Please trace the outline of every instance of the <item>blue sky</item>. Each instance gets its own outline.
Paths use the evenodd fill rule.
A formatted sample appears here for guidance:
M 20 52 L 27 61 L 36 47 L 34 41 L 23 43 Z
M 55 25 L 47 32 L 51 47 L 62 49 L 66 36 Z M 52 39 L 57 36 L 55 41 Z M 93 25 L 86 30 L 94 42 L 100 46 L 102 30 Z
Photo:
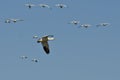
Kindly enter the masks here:
M 120 31 L 120 26 L 119 28 L 120 22 L 120 13 L 119 9 L 120 5 L 119 6 L 120 1 L 118 0 L 61 0 L 7 0 L 0 0 L 0 49 L 1 47 L 0 54 L 0 80 L 38 80 L 95 80 L 120 80 L 120 41 L 120 35 L 119 37 Z M 41 44 L 36 43 L 36 40 L 32 38 L 34 35 L 38 35 L 40 37 L 47 34 L 51 34 L 55 36 L 55 40 L 49 42 L 50 50 L 51 51 L 49 55 L 45 54 L 42 48 Z M 91 27 L 86 29 L 84 28 L 79 28 L 76 26 L 67 23 L 75 19 L 78 20 L 83 24 L 86 23 L 93 25 Z M 29 3 L 38 4 L 45 3 L 51 6 L 52 10 L 46 8 L 34 7 L 31 9 L 29 9 L 23 5 Z M 25 20 L 20 22 L 14 24 L 14 23 L 7 24 L 3 22 L 8 18 L 17 18 Z M 59 3 L 67 4 L 68 8 L 58 9 L 54 5 Z M 106 22 L 111 24 L 110 26 L 97 28 L 96 25 L 103 22 Z M 29 57 L 27 60 L 21 60 L 19 57 L 24 55 Z M 34 58 L 36 58 L 40 60 L 37 64 L 30 61 Z

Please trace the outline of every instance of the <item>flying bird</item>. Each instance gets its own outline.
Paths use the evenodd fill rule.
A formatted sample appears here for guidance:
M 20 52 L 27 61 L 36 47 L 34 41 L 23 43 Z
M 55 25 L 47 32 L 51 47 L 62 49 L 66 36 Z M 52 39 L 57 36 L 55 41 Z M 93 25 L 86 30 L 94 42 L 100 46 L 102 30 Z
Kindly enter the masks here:
M 87 28 L 91 26 L 90 24 L 81 24 L 80 27 L 84 27 Z
M 98 26 L 96 27 L 103 26 L 107 26 L 111 24 L 109 23 L 101 23 L 95 26 Z
M 36 5 L 32 4 L 28 3 L 30 4 L 25 4 L 25 6 L 26 6 L 30 9 L 34 6 Z
M 21 19 L 10 19 L 11 21 L 15 23 L 19 21 L 25 21 Z
M 36 62 L 36 63 L 40 61 L 37 59 L 32 59 L 32 62 Z
M 6 19 L 5 22 L 6 23 L 11 23 L 11 20 L 10 19 Z
M 21 59 L 27 59 L 29 57 L 25 56 L 20 56 Z
M 71 24 L 78 25 L 80 22 L 76 20 L 74 20 L 68 23 Z
M 33 39 L 37 39 L 38 37 L 39 36 L 35 35 L 34 34 Z
M 41 43 L 45 52 L 47 53 L 45 54 L 49 54 L 50 52 L 48 41 L 53 40 L 54 40 L 53 35 L 47 35 L 45 36 L 44 36 L 36 41 L 38 42 L 36 43 Z
M 56 4 L 55 6 L 59 8 L 66 8 L 68 6 L 64 4 Z
M 50 8 L 51 10 L 51 7 L 49 5 L 45 4 L 41 4 L 37 5 L 40 6 L 42 8 Z

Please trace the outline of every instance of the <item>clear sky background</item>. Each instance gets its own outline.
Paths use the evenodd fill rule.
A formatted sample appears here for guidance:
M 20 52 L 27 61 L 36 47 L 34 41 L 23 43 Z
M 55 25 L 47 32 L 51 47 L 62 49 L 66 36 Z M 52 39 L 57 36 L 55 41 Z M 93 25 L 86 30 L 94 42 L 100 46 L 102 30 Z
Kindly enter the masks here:
M 120 5 L 120 0 L 0 0 L 0 80 L 120 80 L 120 9 L 119 11 Z M 54 35 L 55 39 L 54 41 L 49 41 L 50 51 L 51 51 L 49 55 L 45 54 L 44 50 L 42 48 L 41 44 L 37 44 L 36 39 L 31 38 L 35 35 L 37 35 L 40 37 L 48 34 Z M 87 29 L 83 28 L 79 28 L 76 26 L 67 23 L 75 19 L 78 20 L 82 23 L 87 23 L 93 25 Z M 39 4 L 44 3 L 50 5 L 52 8 L 52 10 L 46 8 L 34 7 L 31 9 L 29 9 L 23 5 L 27 3 Z M 14 23 L 7 24 L 3 22 L 8 18 L 17 18 L 25 20 L 20 22 L 14 24 Z M 67 4 L 68 8 L 62 8 L 64 9 L 56 8 L 54 5 L 60 3 Z M 97 28 L 96 25 L 103 22 L 106 22 L 111 24 L 110 26 L 102 27 Z M 19 57 L 24 55 L 29 57 L 27 60 L 21 60 Z M 39 59 L 39 63 L 30 62 L 34 58 Z

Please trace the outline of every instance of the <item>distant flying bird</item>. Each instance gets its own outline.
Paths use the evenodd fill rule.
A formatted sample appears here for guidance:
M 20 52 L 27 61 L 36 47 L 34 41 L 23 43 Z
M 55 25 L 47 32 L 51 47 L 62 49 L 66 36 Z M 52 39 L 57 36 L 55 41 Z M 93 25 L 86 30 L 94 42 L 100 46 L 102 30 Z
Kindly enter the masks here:
M 64 4 L 56 4 L 55 6 L 59 8 L 66 8 L 68 6 Z
M 45 52 L 47 53 L 45 54 L 49 54 L 50 52 L 48 41 L 53 40 L 54 40 L 53 35 L 47 35 L 45 36 L 44 36 L 36 41 L 38 42 L 36 43 L 41 43 Z
M 30 4 L 26 4 L 24 5 L 30 9 L 34 6 L 36 5 L 32 4 L 28 3 Z
M 90 24 L 81 24 L 80 27 L 84 27 L 87 28 L 91 26 Z
M 6 23 L 10 23 L 12 21 L 10 19 L 6 19 L 5 22 Z
M 38 37 L 39 36 L 35 35 L 34 34 L 33 39 L 37 39 Z
M 29 57 L 25 56 L 20 56 L 21 59 L 27 59 Z
M 11 21 L 15 23 L 19 21 L 25 21 L 21 19 L 10 19 Z
M 40 61 L 37 59 L 32 59 L 32 61 L 37 63 L 38 62 Z
M 98 26 L 96 27 L 103 26 L 107 26 L 111 24 L 109 23 L 101 23 L 95 26 Z
M 80 22 L 76 20 L 74 20 L 68 23 L 71 24 L 78 25 Z
M 40 6 L 42 8 L 50 8 L 51 10 L 51 7 L 49 5 L 45 4 L 41 4 L 37 5 Z

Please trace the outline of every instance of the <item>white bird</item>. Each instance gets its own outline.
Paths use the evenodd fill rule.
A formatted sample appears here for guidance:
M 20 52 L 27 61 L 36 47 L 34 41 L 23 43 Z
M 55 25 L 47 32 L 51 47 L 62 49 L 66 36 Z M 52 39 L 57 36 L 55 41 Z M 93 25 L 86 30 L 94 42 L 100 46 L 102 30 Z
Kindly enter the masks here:
M 30 4 L 25 4 L 25 6 L 26 6 L 30 9 L 34 6 L 36 5 L 32 4 L 28 3 Z
M 34 34 L 33 39 L 37 39 L 38 37 L 39 36 L 35 35 Z
M 41 43 L 45 52 L 47 53 L 45 54 L 49 54 L 50 52 L 48 41 L 53 40 L 54 40 L 53 35 L 47 35 L 45 36 L 44 36 L 36 41 L 38 42 L 36 43 Z
M 10 19 L 6 19 L 5 22 L 6 23 L 10 23 L 12 21 Z
M 15 23 L 19 21 L 25 21 L 21 19 L 10 19 L 11 21 Z
M 74 20 L 68 23 L 71 24 L 77 25 L 81 22 L 80 21 Z
M 32 61 L 37 63 L 38 62 L 40 61 L 37 59 L 32 59 Z
M 111 24 L 109 23 L 101 23 L 95 26 L 98 26 L 96 27 L 103 26 L 107 26 Z
M 37 5 L 40 6 L 42 8 L 50 8 L 51 10 L 51 7 L 49 5 L 45 4 L 41 4 Z
M 59 8 L 66 8 L 68 6 L 64 4 L 56 4 L 55 6 Z
M 81 24 L 80 27 L 84 27 L 87 28 L 91 26 L 90 24 Z
M 27 59 L 29 57 L 25 56 L 20 56 L 21 59 Z

